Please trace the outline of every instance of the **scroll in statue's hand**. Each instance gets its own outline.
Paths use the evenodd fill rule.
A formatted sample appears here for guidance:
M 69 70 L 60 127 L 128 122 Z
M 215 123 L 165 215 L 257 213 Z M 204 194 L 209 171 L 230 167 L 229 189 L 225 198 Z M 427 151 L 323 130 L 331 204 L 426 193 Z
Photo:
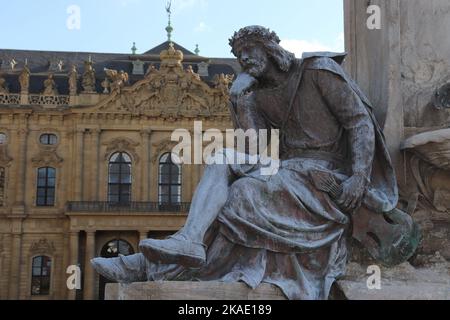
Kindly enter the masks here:
M 368 185 L 368 179 L 363 175 L 358 174 L 353 176 L 347 180 L 341 185 L 342 191 L 341 195 L 338 197 L 337 202 L 341 208 L 348 213 L 352 213 L 361 206 L 362 201 Z
M 240 97 L 241 97 L 247 93 L 258 81 L 253 77 L 245 73 L 241 73 L 233 83 L 233 84 L 230 90 L 230 95 L 231 101 L 235 104 L 236 104 Z

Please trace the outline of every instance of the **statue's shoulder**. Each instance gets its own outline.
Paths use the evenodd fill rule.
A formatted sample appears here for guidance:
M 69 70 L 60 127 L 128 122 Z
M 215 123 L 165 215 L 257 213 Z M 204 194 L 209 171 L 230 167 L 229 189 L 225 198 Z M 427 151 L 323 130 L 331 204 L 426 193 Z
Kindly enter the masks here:
M 346 73 L 341 65 L 344 61 L 347 55 L 346 53 L 320 52 L 312 52 L 310 53 L 304 53 L 302 57 L 302 62 L 305 70 L 325 70 L 333 73 L 339 76 L 351 86 L 351 87 L 368 107 L 372 108 L 372 105 L 369 100 L 359 87 Z
M 305 66 L 305 69 L 320 70 L 327 70 L 338 74 L 342 74 L 343 70 L 341 66 L 347 54 L 345 53 L 321 52 L 312 52 L 310 53 L 304 53 L 302 57 L 303 62 Z

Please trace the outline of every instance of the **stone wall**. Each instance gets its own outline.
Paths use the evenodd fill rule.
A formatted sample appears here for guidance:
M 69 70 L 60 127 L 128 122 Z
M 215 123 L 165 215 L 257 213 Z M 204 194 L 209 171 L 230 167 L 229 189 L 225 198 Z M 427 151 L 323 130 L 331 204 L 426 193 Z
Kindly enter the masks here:
M 436 102 L 436 92 L 442 87 L 450 82 L 450 43 L 448 32 L 450 28 L 450 3 L 446 0 L 374 0 L 368 1 L 344 0 L 345 12 L 346 48 L 350 55 L 346 65 L 348 71 L 366 93 L 374 105 L 376 115 L 382 126 L 396 170 L 401 193 L 401 206 L 410 213 L 422 229 L 423 239 L 420 247 L 419 254 L 442 256 L 450 260 L 450 171 L 448 152 L 450 153 L 450 133 L 437 130 L 450 127 L 450 109 L 444 108 Z M 367 20 L 371 14 L 366 11 L 370 5 L 379 5 L 381 16 L 381 29 L 370 30 L 367 26 Z M 417 138 L 418 133 L 425 133 L 425 136 Z M 441 92 L 441 98 L 450 91 Z M 416 261 L 423 260 L 423 257 L 416 257 Z

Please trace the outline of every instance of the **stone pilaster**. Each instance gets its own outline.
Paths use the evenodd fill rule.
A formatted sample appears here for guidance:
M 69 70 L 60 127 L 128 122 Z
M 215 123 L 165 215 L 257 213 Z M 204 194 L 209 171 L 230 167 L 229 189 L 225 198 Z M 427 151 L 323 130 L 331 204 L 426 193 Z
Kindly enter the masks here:
M 91 144 L 93 155 L 92 161 L 91 184 L 91 199 L 89 200 L 95 201 L 99 201 L 99 167 L 100 163 L 99 162 L 100 143 L 101 129 L 91 129 L 91 140 L 92 146 Z
M 86 243 L 85 266 L 85 270 L 84 285 L 83 289 L 84 293 L 84 300 L 95 300 L 95 271 L 90 263 L 91 259 L 95 258 L 95 231 L 86 231 Z
M 140 241 L 145 240 L 148 238 L 148 231 L 146 230 L 139 230 L 139 239 Z
M 15 175 L 16 182 L 15 195 L 15 200 L 14 207 L 24 208 L 25 204 L 26 194 L 25 182 L 26 178 L 26 173 L 27 165 L 26 167 L 27 153 L 27 145 L 28 129 L 19 129 L 16 134 L 18 147 L 17 152 L 15 159 L 17 159 L 17 163 Z
M 84 135 L 85 129 L 80 129 L 80 128 L 76 130 L 75 144 L 76 142 L 75 153 L 75 174 L 74 179 L 75 189 L 74 187 L 75 193 L 74 197 L 76 201 L 83 201 L 83 194 L 82 190 L 83 184 L 83 176 L 84 162 L 83 164 L 84 156 Z
M 9 292 L 8 296 L 10 300 L 15 300 L 19 299 L 20 274 L 21 268 L 22 240 L 22 218 L 16 219 L 14 218 L 12 221 L 12 231 L 11 254 L 10 276 L 9 283 Z
M 141 193 L 140 197 L 141 201 L 150 201 L 149 186 L 150 186 L 149 175 L 150 168 L 149 165 L 150 164 L 149 153 L 150 152 L 149 147 L 151 132 L 151 130 L 141 130 L 141 147 L 142 153 L 141 158 L 142 156 L 141 169 Z
M 79 250 L 79 232 L 77 231 L 73 231 L 75 232 L 70 232 L 69 238 L 70 254 L 70 258 L 69 256 L 70 261 L 70 265 L 80 265 L 79 262 L 79 258 L 78 254 Z M 72 290 L 68 292 L 68 300 L 75 300 L 76 298 L 76 290 Z

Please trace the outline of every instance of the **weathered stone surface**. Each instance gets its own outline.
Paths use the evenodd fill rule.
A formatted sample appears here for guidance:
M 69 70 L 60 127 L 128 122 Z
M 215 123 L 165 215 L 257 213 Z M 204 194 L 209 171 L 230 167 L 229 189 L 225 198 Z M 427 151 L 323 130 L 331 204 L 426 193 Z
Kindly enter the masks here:
M 342 280 L 338 281 L 338 286 L 348 300 L 450 300 L 450 264 L 446 262 L 442 262 L 426 268 L 416 269 L 408 263 L 403 264 L 394 268 L 381 268 L 381 289 L 368 290 L 367 280 L 370 275 L 367 274 L 367 268 L 355 263 L 351 263 L 348 267 L 347 276 Z
M 434 131 L 421 133 L 410 138 L 401 144 L 401 150 L 408 150 L 417 154 L 423 159 L 440 169 L 450 170 L 450 129 L 443 129 Z
M 255 290 L 253 290 L 243 283 L 202 282 L 177 282 L 148 282 L 128 284 L 107 284 L 105 300 L 286 300 L 286 298 L 278 288 L 272 285 L 267 284 L 263 284 Z

